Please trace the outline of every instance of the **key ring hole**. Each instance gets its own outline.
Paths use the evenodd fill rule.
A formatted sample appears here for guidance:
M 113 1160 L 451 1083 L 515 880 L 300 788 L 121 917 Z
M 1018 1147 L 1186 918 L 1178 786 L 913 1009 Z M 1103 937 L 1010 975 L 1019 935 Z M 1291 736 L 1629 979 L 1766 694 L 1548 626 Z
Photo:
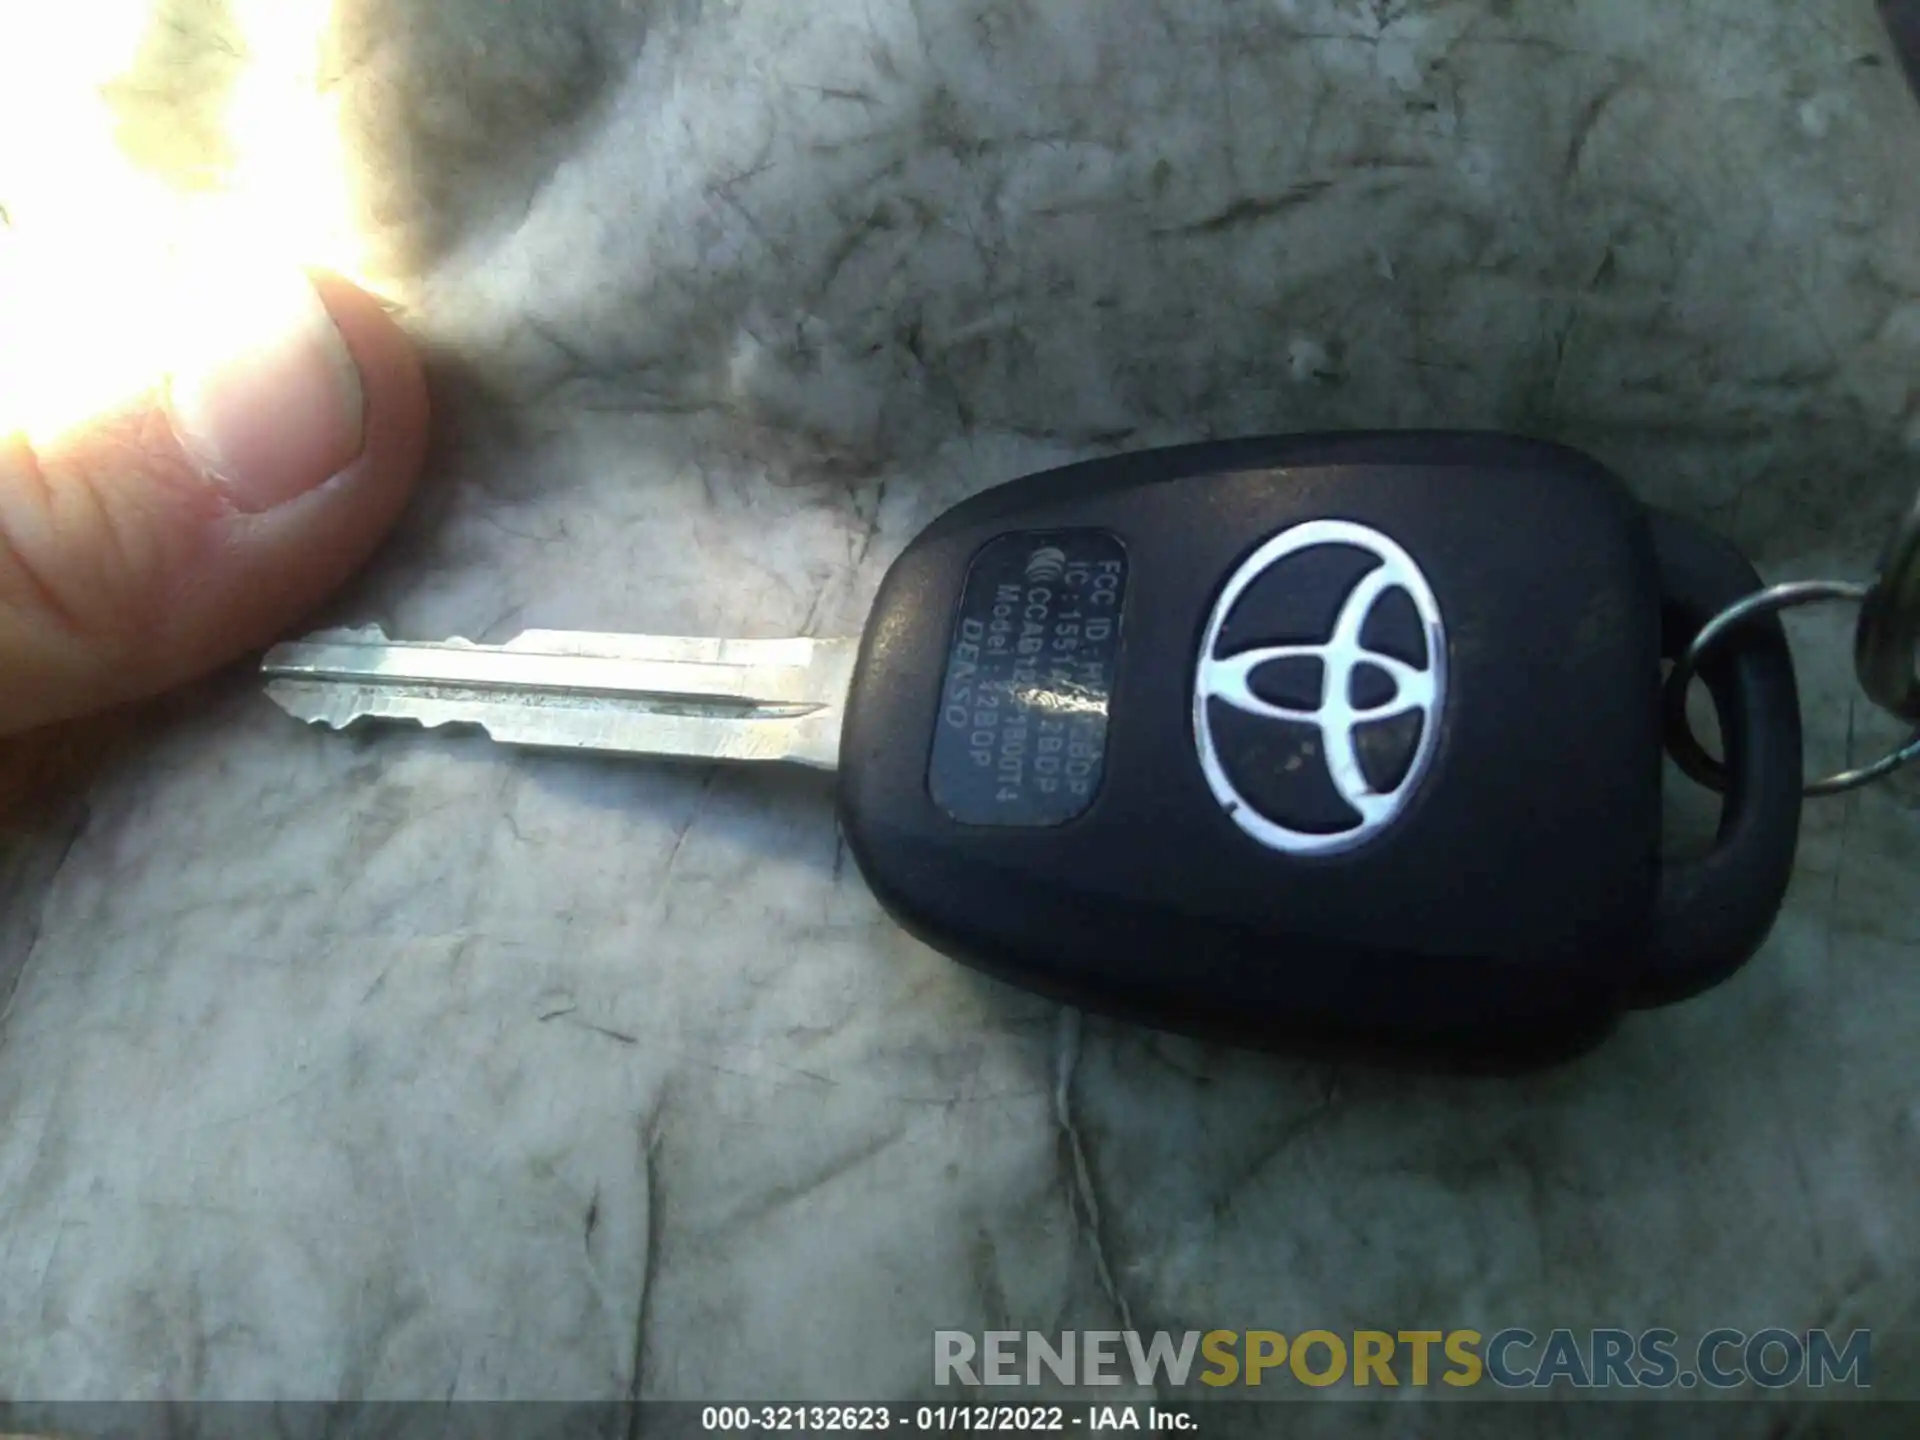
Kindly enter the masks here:
M 1837 601 L 1863 604 L 1873 587 L 1850 582 L 1803 580 L 1764 588 L 1727 607 L 1704 626 L 1673 666 L 1666 682 L 1664 701 L 1667 748 L 1678 767 L 1695 782 L 1719 793 L 1725 790 L 1725 767 L 1702 747 L 1694 733 L 1687 711 L 1688 692 L 1703 662 L 1730 633 L 1758 619 L 1812 604 Z M 1844 793 L 1883 778 L 1920 757 L 1920 731 L 1910 739 L 1868 765 L 1835 773 L 1804 785 L 1803 794 L 1809 798 Z

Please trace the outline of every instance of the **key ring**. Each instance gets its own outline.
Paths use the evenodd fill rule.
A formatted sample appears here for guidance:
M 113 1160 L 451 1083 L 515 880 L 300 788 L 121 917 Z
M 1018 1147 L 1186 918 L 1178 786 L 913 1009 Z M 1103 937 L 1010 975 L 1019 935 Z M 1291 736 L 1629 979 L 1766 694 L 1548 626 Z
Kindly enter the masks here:
M 1814 603 L 1839 600 L 1871 606 L 1881 597 L 1883 586 L 1827 581 L 1804 581 L 1776 585 L 1756 592 L 1725 609 L 1702 629 L 1675 664 L 1667 683 L 1664 700 L 1668 749 L 1679 768 L 1696 782 L 1716 791 L 1724 790 L 1724 766 L 1705 751 L 1694 735 L 1686 711 L 1687 693 L 1705 656 L 1732 630 L 1757 618 Z M 1920 758 L 1920 731 L 1905 743 L 1868 765 L 1837 773 L 1807 784 L 1803 792 L 1808 797 L 1835 795 L 1867 785 Z M 1897 600 L 1884 603 L 1882 627 L 1871 639 L 1877 653 L 1889 644 L 1890 617 L 1903 612 Z M 1909 563 L 1920 554 L 1919 506 L 1902 531 Z M 1856 647 L 1867 647 L 1870 638 L 1862 627 Z M 1910 567 L 1909 586 L 1920 579 L 1920 567 Z M 1920 692 L 1910 673 L 1903 682 L 1910 691 Z M 1880 694 L 1870 689 L 1869 696 L 1881 705 Z M 1909 636 L 1907 654 L 1913 653 Z
M 1863 602 L 1855 645 L 1855 666 L 1862 688 L 1876 704 L 1903 719 L 1920 723 L 1920 667 L 1916 667 L 1916 642 L 1920 642 L 1920 500 L 1901 520 L 1880 564 L 1880 577 Z

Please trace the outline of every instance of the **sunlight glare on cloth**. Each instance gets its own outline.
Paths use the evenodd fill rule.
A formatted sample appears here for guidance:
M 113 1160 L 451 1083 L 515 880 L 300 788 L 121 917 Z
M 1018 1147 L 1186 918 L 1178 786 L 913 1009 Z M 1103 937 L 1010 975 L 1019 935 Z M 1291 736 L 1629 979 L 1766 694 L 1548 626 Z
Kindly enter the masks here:
M 92 418 L 159 392 L 172 372 L 205 351 L 271 323 L 259 297 L 286 292 L 289 275 L 322 266 L 359 279 L 363 260 L 350 219 L 351 175 L 319 69 L 332 0 L 228 0 L 242 62 L 220 119 L 231 163 L 191 193 L 129 163 L 101 89 L 131 70 L 152 17 L 148 0 L 87 0 L 86 5 L 0 5 L 0 202 L 6 223 L 0 230 L 0 435 L 22 433 L 41 446 Z

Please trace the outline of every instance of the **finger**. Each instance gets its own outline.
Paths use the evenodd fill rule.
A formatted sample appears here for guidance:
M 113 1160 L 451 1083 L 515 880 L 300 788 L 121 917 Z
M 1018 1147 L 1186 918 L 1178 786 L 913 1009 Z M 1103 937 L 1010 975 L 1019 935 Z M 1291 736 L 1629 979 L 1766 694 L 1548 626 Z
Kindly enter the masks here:
M 402 510 L 423 458 L 427 421 L 425 386 L 411 344 L 375 300 L 342 279 L 318 276 L 311 286 L 297 281 L 250 311 L 253 339 L 229 342 L 177 376 L 164 392 L 38 447 L 20 437 L 0 438 L 0 735 L 151 694 L 209 671 L 284 631 L 364 561 Z

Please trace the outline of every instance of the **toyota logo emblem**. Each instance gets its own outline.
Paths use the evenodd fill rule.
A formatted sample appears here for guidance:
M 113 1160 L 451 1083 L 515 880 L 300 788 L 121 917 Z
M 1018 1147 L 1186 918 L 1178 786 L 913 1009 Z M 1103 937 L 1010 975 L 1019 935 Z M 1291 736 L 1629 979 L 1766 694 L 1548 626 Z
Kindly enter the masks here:
M 1272 850 L 1299 855 L 1328 855 L 1355 848 L 1390 826 L 1415 794 L 1433 757 L 1447 688 L 1444 630 L 1437 603 L 1421 569 L 1401 546 L 1372 528 L 1347 521 L 1315 520 L 1292 527 L 1265 542 L 1231 575 L 1213 609 L 1197 657 L 1193 719 L 1199 763 L 1215 799 L 1242 831 Z

